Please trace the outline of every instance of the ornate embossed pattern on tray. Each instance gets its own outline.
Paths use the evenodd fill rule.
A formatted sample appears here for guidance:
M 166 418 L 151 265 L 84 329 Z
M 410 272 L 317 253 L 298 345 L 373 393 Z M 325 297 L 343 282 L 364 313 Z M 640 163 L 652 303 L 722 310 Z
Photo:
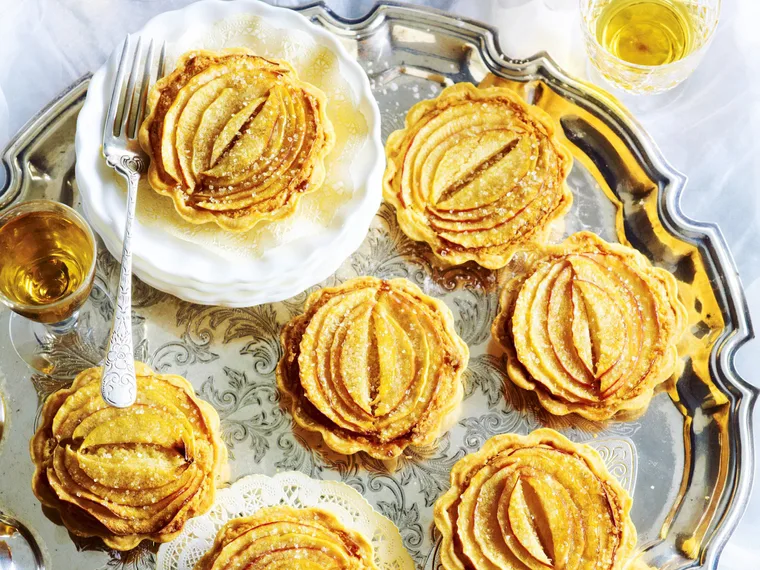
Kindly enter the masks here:
M 324 285 L 333 285 L 358 275 L 409 278 L 426 293 L 443 299 L 454 313 L 458 333 L 469 345 L 471 354 L 461 418 L 433 450 L 410 448 L 391 465 L 359 454 L 347 457 L 331 452 L 319 438 L 297 429 L 279 403 L 274 370 L 281 355 L 280 328 L 303 310 L 306 293 L 278 304 L 242 309 L 197 306 L 184 303 L 137 282 L 135 292 L 136 356 L 158 371 L 183 375 L 219 412 L 224 437 L 230 449 L 231 480 L 252 472 L 300 471 L 319 479 L 338 479 L 358 489 L 374 507 L 398 526 L 406 546 L 419 568 L 435 568 L 437 536 L 431 530 L 433 502 L 447 489 L 452 464 L 499 432 L 525 433 L 547 424 L 575 441 L 592 441 L 612 474 L 635 496 L 631 514 L 649 563 L 674 569 L 688 567 L 698 560 L 713 569 L 720 549 L 736 523 L 749 490 L 749 387 L 734 373 L 733 353 L 750 335 L 744 299 L 728 250 L 715 227 L 687 221 L 676 204 L 686 180 L 666 164 L 650 140 L 607 95 L 565 76 L 545 55 L 521 62 L 508 61 L 498 50 L 495 33 L 484 26 L 409 7 L 383 4 L 361 22 L 348 24 L 319 6 L 303 13 L 340 36 L 356 52 L 368 73 L 383 114 L 383 135 L 401 127 L 407 109 L 420 99 L 435 96 L 445 86 L 462 80 L 510 86 L 553 116 L 563 126 L 560 135 L 573 151 L 575 163 L 568 182 L 575 200 L 565 220 L 564 234 L 587 228 L 614 242 L 621 238 L 677 277 L 680 296 L 688 310 L 688 331 L 678 349 L 686 357 L 680 378 L 655 397 L 645 416 L 633 422 L 605 425 L 548 416 L 531 396 L 504 383 L 504 356 L 490 341 L 490 324 L 497 311 L 499 282 L 507 277 L 469 264 L 451 268 L 439 265 L 427 246 L 410 241 L 400 232 L 391 209 L 382 207 L 362 247 Z M 45 396 L 69 381 L 29 374 L 17 360 L 4 355 L 0 387 L 9 417 L 0 449 L 0 465 L 12 454 L 21 460 L 0 490 L 0 507 L 31 529 L 49 568 L 147 570 L 155 565 L 155 548 L 148 545 L 122 555 L 106 551 L 99 540 L 73 540 L 44 516 L 29 487 L 33 468 L 25 453 L 36 422 L 35 411 Z M 73 132 L 86 87 L 86 79 L 39 116 L 8 149 L 3 159 L 11 175 L 0 195 L 0 208 L 16 200 L 45 195 L 74 204 L 78 198 L 73 173 Z M 62 371 L 94 365 L 98 357 L 84 346 L 77 354 L 54 354 Z M 98 277 L 104 285 L 112 283 L 118 268 L 108 253 L 99 256 Z M 0 331 L 7 331 L 7 312 L 0 314 Z M 0 332 L 0 346 L 8 346 L 5 332 Z M 102 300 L 102 311 L 110 311 L 108 298 Z

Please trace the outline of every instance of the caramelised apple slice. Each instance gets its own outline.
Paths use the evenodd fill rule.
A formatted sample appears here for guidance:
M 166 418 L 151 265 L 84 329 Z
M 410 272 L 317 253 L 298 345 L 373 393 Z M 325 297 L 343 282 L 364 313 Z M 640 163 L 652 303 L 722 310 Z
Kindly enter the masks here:
M 374 553 L 371 544 L 360 533 L 345 527 L 333 514 L 318 508 L 298 508 L 287 506 L 275 506 L 261 509 L 251 516 L 230 520 L 220 529 L 213 546 L 195 566 L 195 570 L 306 570 L 378 570 L 373 560 Z
M 384 178 L 384 197 L 396 210 L 400 227 L 410 238 L 427 242 L 439 258 L 451 263 L 463 263 L 471 259 L 485 267 L 496 269 L 504 266 L 516 250 L 530 243 L 540 243 L 545 239 L 551 224 L 569 209 L 572 197 L 565 183 L 572 164 L 571 154 L 556 139 L 552 119 L 540 109 L 527 105 L 513 92 L 505 88 L 477 88 L 467 82 L 446 88 L 437 98 L 416 104 L 407 114 L 405 128 L 391 133 L 386 144 L 387 166 Z
M 151 111 L 140 129 L 140 143 L 152 159 L 149 174 L 150 185 L 158 192 L 171 197 L 179 214 L 193 223 L 214 222 L 229 230 L 248 230 L 260 221 L 281 218 L 293 212 L 301 195 L 319 188 L 325 177 L 324 159 L 334 145 L 333 130 L 325 112 L 326 98 L 319 89 L 298 79 L 296 72 L 285 62 L 264 59 L 245 49 L 232 49 L 219 52 L 196 51 L 183 55 L 173 73 L 158 81 L 147 99 Z
M 369 276 L 347 281 L 339 287 L 324 289 L 312 294 L 307 301 L 304 315 L 294 318 L 282 331 L 284 354 L 277 369 L 278 385 L 289 402 L 296 422 L 304 428 L 321 433 L 328 446 L 342 453 L 353 453 L 362 450 L 375 457 L 384 459 L 397 456 L 410 444 L 430 444 L 441 432 L 447 416 L 458 407 L 463 395 L 462 375 L 470 355 L 467 346 L 455 332 L 451 312 L 444 304 L 423 294 L 416 286 L 403 279 L 384 281 Z
M 665 271 L 654 267 L 640 254 L 631 248 L 606 243 L 592 233 L 582 232 L 569 237 L 562 245 L 545 247 L 528 263 L 524 270 L 507 284 L 502 294 L 500 312 L 493 324 L 493 334 L 506 350 L 508 359 L 507 373 L 511 381 L 522 388 L 535 391 L 542 405 L 552 413 L 560 415 L 575 412 L 591 420 L 607 420 L 622 412 L 630 416 L 646 409 L 656 386 L 673 374 L 677 358 L 676 345 L 686 325 L 686 310 L 678 299 L 675 278 Z
M 451 487 L 435 504 L 435 523 L 443 537 L 440 558 L 444 570 L 531 570 L 556 568 L 582 570 L 623 570 L 629 561 L 636 542 L 636 532 L 630 517 L 631 499 L 607 471 L 599 455 L 590 446 L 573 443 L 552 429 L 540 429 L 526 436 L 511 434 L 497 435 L 486 442 L 480 450 L 464 457 L 455 464 L 451 473 Z
M 198 399 L 189 383 L 179 376 L 157 374 L 138 361 L 135 365 L 137 380 L 137 399 L 133 406 L 124 409 L 107 406 L 100 394 L 101 368 L 92 368 L 79 374 L 70 388 L 59 391 L 50 396 L 43 407 L 40 426 L 31 442 L 32 459 L 36 468 L 32 484 L 34 493 L 44 505 L 59 510 L 64 524 L 72 533 L 82 536 L 100 536 L 108 546 L 121 550 L 131 549 L 144 539 L 165 542 L 177 536 L 187 520 L 208 510 L 213 502 L 218 477 L 226 458 L 226 449 L 220 438 L 218 415 L 210 405 Z

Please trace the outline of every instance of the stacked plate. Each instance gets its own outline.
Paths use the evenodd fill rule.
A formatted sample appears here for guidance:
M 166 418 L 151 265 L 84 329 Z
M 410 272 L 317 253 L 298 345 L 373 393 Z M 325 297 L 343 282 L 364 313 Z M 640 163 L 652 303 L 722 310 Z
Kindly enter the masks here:
M 177 12 L 168 12 L 155 17 L 136 35 L 167 44 L 169 70 L 178 56 L 191 49 L 218 49 L 226 47 L 250 47 L 266 57 L 286 58 L 300 75 L 326 92 L 331 121 L 336 125 L 337 143 L 326 164 L 328 198 L 304 197 L 295 215 L 282 221 L 264 223 L 243 234 L 230 234 L 211 224 L 196 226 L 182 220 L 173 208 L 170 198 L 158 196 L 142 181 L 132 241 L 134 273 L 146 283 L 190 302 L 215 305 L 246 306 L 279 301 L 293 296 L 326 279 L 359 247 L 379 206 L 384 155 L 380 135 L 380 115 L 365 72 L 332 34 L 314 25 L 298 13 L 253 1 L 225 2 L 200 2 Z M 106 164 L 101 155 L 102 132 L 120 53 L 114 53 L 107 63 L 94 74 L 76 128 L 76 175 L 86 216 L 113 255 L 119 259 L 126 216 L 126 185 Z

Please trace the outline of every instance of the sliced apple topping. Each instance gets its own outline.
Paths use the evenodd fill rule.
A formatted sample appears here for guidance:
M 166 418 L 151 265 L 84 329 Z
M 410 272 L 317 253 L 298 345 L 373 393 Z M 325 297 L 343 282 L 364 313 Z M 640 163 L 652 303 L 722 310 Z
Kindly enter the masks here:
M 240 231 L 249 229 L 260 221 L 280 218 L 292 213 L 301 195 L 319 188 L 325 177 L 324 159 L 334 146 L 333 128 L 326 115 L 324 94 L 314 86 L 300 80 L 289 63 L 260 58 L 245 48 L 218 52 L 190 52 L 181 58 L 175 71 L 159 81 L 150 93 L 148 102 L 151 112 L 140 129 L 140 143 L 152 158 L 149 174 L 150 185 L 159 193 L 171 196 L 180 215 L 194 223 L 215 222 L 227 230 Z
M 384 179 L 384 198 L 395 207 L 402 230 L 414 239 L 426 241 L 438 256 L 448 262 L 457 263 L 473 260 L 485 267 L 496 269 L 505 266 L 515 250 L 527 244 L 543 241 L 552 223 L 569 209 L 572 197 L 565 183 L 572 164 L 571 156 L 554 135 L 555 124 L 543 111 L 525 104 L 514 92 L 505 88 L 480 89 L 467 82 L 448 87 L 435 99 L 418 103 L 408 112 L 405 128 L 390 134 L 386 147 L 388 164 Z
M 182 377 L 156 374 L 139 361 L 136 365 L 137 381 L 137 399 L 133 406 L 124 409 L 107 406 L 100 394 L 101 368 L 92 368 L 81 373 L 70 388 L 53 394 L 43 407 L 41 424 L 32 441 L 31 452 L 36 468 L 32 488 L 43 504 L 60 510 L 64 523 L 73 533 L 85 536 L 101 536 L 108 546 L 122 550 L 133 548 L 144 539 L 164 542 L 176 537 L 187 520 L 208 510 L 213 502 L 217 478 L 226 459 L 226 449 L 220 438 L 218 414 L 210 405 L 196 398 L 191 385 Z
M 467 347 L 454 331 L 452 314 L 444 304 L 425 295 L 415 286 L 403 279 L 386 281 L 368 277 L 350 280 L 338 287 L 318 291 L 308 299 L 304 315 L 297 317 L 284 328 L 282 339 L 285 353 L 278 368 L 278 385 L 292 401 L 295 420 L 305 428 L 323 433 L 327 444 L 340 452 L 349 453 L 362 449 L 376 457 L 385 458 L 399 455 L 408 444 L 431 443 L 440 433 L 444 418 L 458 406 L 463 394 L 462 377 L 469 355 Z
M 622 570 L 630 560 L 636 541 L 636 532 L 629 515 L 632 500 L 607 471 L 599 455 L 589 446 L 573 443 L 552 429 L 540 429 L 526 436 L 511 434 L 497 435 L 486 442 L 480 450 L 464 457 L 454 465 L 451 475 L 451 488 L 435 503 L 435 523 L 444 538 L 440 552 L 443 570 Z
M 229 520 L 218 532 L 213 546 L 195 566 L 195 570 L 236 570 L 244 568 L 248 570 L 376 570 L 373 548 L 367 539 L 356 531 L 345 527 L 335 516 L 320 508 L 298 508 L 287 506 L 264 507 L 251 516 Z
M 651 265 L 641 254 L 627 247 L 609 244 L 587 231 L 570 236 L 562 245 L 548 247 L 536 254 L 520 274 L 507 283 L 501 298 L 501 310 L 493 325 L 493 334 L 507 351 L 509 378 L 519 387 L 536 391 L 542 405 L 555 414 L 577 413 L 591 420 L 608 420 L 619 412 L 638 413 L 646 409 L 655 387 L 672 375 L 677 357 L 676 345 L 685 327 L 686 310 L 677 298 L 677 285 L 672 275 Z

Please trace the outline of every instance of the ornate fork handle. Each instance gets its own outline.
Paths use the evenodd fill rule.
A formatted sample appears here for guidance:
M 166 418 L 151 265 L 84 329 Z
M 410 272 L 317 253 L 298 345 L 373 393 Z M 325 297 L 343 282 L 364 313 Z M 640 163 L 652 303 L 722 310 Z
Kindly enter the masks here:
M 119 283 L 113 325 L 106 352 L 101 390 L 103 399 L 111 406 L 120 407 L 127 407 L 133 404 L 136 398 L 136 382 L 133 357 L 133 346 L 131 316 L 132 311 L 131 294 L 132 260 L 131 241 L 138 185 L 140 175 L 147 167 L 142 157 L 125 154 L 107 159 L 108 164 L 127 179 L 128 186 L 127 199 L 127 214 L 122 253 Z

